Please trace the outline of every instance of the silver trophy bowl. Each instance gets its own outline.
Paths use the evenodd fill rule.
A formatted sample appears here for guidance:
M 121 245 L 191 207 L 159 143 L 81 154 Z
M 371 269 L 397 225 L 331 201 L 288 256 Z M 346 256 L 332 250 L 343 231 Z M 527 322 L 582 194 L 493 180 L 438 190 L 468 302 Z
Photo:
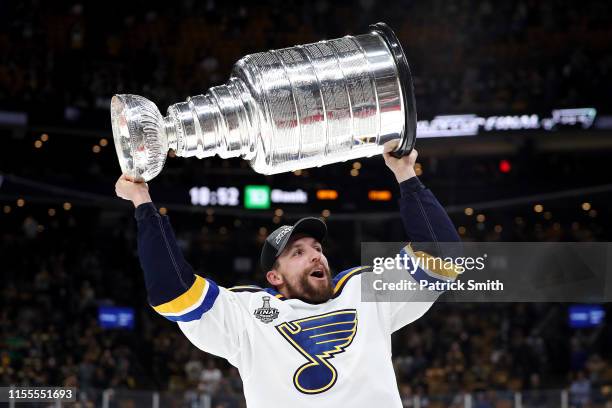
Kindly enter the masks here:
M 227 84 L 210 88 L 206 94 L 190 97 L 185 101 L 170 106 L 164 118 L 154 103 L 140 96 L 127 94 L 115 95 L 111 102 L 111 119 L 116 150 L 123 173 L 140 180 L 149 181 L 162 171 L 169 148 L 178 156 L 203 158 L 218 155 L 223 158 L 240 157 L 249 161 L 254 170 L 263 174 L 273 174 L 329 164 L 383 153 L 385 143 L 396 141 L 393 153 L 397 157 L 411 153 L 416 137 L 416 109 L 412 80 L 408 63 L 397 37 L 385 23 L 370 25 L 370 33 L 248 55 L 237 61 Z

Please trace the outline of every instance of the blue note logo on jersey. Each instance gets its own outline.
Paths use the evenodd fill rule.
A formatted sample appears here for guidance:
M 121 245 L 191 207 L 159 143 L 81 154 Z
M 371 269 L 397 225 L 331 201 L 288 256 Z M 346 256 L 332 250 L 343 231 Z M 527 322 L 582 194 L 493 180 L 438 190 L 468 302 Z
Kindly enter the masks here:
M 321 315 L 304 318 L 280 324 L 276 328 L 292 346 L 302 354 L 308 361 L 297 369 L 293 378 L 294 385 L 301 392 L 307 394 L 315 394 L 323 392 L 331 388 L 337 380 L 337 370 L 329 361 L 336 354 L 344 352 L 351 344 L 356 334 L 358 321 L 356 309 L 347 309 L 332 312 Z

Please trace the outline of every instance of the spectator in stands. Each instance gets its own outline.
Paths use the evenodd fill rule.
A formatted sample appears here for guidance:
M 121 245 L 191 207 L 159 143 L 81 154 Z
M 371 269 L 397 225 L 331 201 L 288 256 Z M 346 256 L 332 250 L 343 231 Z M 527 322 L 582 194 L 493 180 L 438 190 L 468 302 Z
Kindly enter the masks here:
M 570 395 L 570 402 L 574 407 L 579 408 L 586 407 L 590 403 L 591 391 L 591 384 L 588 378 L 586 378 L 584 371 L 579 371 L 575 374 L 575 378 L 572 382 L 569 389 Z

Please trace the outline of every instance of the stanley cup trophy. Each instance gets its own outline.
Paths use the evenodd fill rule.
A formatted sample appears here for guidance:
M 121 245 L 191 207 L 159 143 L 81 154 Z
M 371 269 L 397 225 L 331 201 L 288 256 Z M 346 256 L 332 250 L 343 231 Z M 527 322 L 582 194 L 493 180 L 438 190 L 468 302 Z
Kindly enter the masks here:
M 169 149 L 173 149 L 178 157 L 209 157 L 216 154 L 223 158 L 240 157 L 249 161 L 254 170 L 263 174 L 272 174 L 323 165 L 382 153 L 386 142 L 398 141 L 393 154 L 397 157 L 411 153 L 416 135 L 416 110 L 413 87 L 409 66 L 397 37 L 385 23 L 370 25 L 370 33 L 248 55 L 236 63 L 229 81 L 224 85 L 212 87 L 206 94 L 191 97 L 168 108 L 167 116 L 163 117 L 154 103 L 140 96 L 127 94 L 115 95 L 111 102 L 112 127 L 117 154 L 123 172 L 140 180 L 149 181 L 161 172 Z

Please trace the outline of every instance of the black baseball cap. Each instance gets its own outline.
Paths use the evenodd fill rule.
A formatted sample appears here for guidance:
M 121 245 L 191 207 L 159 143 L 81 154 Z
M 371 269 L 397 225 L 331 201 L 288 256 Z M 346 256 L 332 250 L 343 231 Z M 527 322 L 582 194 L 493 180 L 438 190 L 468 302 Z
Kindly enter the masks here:
M 322 219 L 313 217 L 307 217 L 299 220 L 293 225 L 284 225 L 278 228 L 267 237 L 262 249 L 260 259 L 261 266 L 264 272 L 271 270 L 277 258 L 282 252 L 292 237 L 299 233 L 304 234 L 313 238 L 320 242 L 327 236 L 327 227 Z

